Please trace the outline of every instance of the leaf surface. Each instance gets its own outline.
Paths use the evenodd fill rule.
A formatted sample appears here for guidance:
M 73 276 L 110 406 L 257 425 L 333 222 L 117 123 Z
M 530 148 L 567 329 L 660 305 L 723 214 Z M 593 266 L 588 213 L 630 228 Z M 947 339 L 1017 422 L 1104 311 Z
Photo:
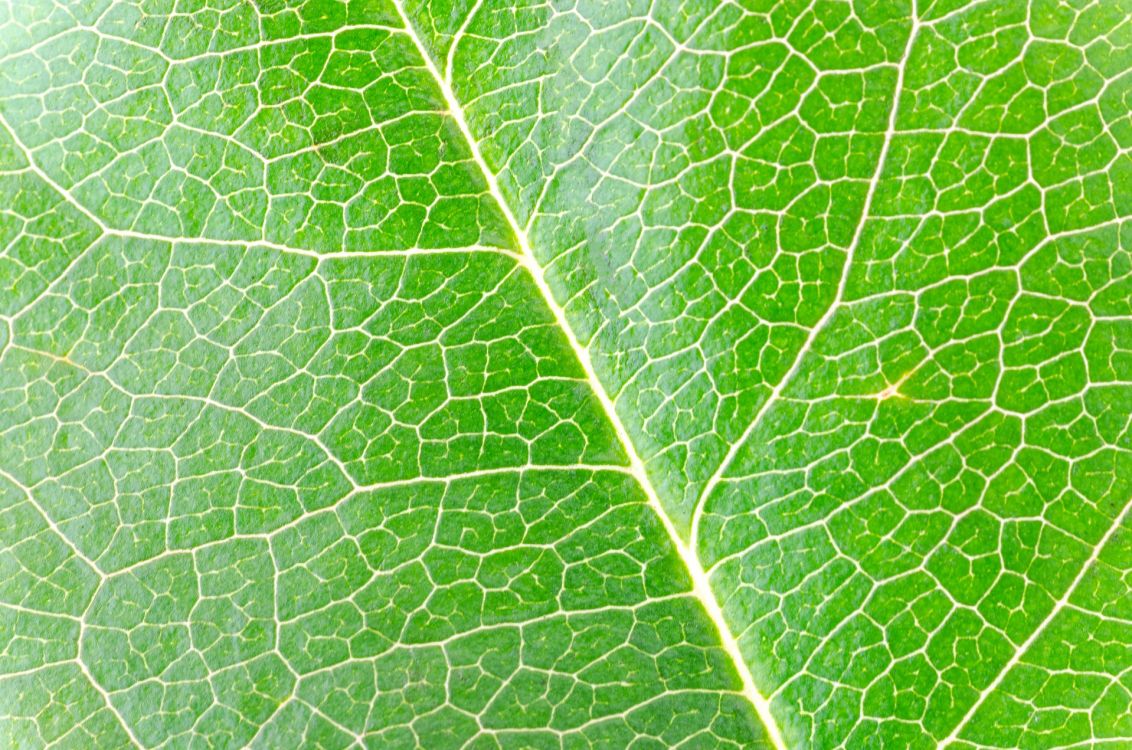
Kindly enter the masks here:
M 1024 748 L 1115 747 L 1132 740 L 1132 377 L 1132 132 L 1129 128 L 1132 18 L 1119 0 L 1075 4 L 995 2 L 551 3 L 439 0 L 172 3 L 31 0 L 0 14 L 0 487 L 0 736 L 15 747 L 531 747 Z

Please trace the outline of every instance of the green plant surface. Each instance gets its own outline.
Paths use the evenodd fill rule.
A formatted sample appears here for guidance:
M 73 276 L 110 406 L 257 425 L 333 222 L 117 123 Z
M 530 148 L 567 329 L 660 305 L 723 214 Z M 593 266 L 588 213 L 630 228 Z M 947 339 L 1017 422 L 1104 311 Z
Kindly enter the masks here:
M 1122 748 L 1132 746 L 1132 9 L 1127 0 L 579 0 L 0 0 L 0 746 L 18 748 L 397 748 L 495 750 Z

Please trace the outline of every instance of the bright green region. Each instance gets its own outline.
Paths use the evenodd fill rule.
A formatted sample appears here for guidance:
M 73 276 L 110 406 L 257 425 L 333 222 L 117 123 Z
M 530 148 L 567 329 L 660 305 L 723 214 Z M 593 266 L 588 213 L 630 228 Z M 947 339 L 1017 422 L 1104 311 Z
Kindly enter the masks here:
M 1096 562 L 1064 607 L 1055 615 L 1047 629 L 1029 646 L 979 708 L 954 747 L 963 750 L 984 746 L 1030 748 L 1069 747 L 1094 743 L 1097 747 L 1118 746 L 1132 734 L 1132 612 L 1126 586 L 1132 573 L 1132 526 L 1125 520 L 1101 548 Z
M 1120 521 L 1132 488 L 1130 234 L 1132 22 L 1122 2 L 875 2 L 535 4 L 424 0 L 409 3 L 428 44 L 450 79 L 483 150 L 630 435 L 668 514 L 696 548 L 758 685 L 791 748 L 934 748 L 976 720 L 968 714 L 1027 639 L 1044 627 L 1107 530 Z M 993 748 L 1087 746 L 1087 733 L 1064 738 L 1036 724 L 984 741 Z M 1054 681 L 1042 700 L 1069 700 L 1076 683 Z M 1097 739 L 1132 741 L 1132 730 L 1098 730 Z M 1113 592 L 1127 596 L 1129 581 L 1112 579 Z M 1117 667 L 1132 668 L 1115 644 Z

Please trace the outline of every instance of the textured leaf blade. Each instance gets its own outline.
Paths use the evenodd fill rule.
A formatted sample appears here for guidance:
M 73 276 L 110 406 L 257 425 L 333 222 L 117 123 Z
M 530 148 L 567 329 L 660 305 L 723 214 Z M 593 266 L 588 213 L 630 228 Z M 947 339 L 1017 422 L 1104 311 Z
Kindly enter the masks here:
M 1129 20 L 1117 1 L 1073 9 L 1041 3 L 622 4 L 291 3 L 171 12 L 119 3 L 17 6 L 2 36 L 10 64 L 0 76 L 3 176 L 16 200 L 0 220 L 6 243 L 4 478 L 13 531 L 7 540 L 10 732 L 31 744 L 279 744 L 464 746 L 756 744 L 796 747 L 1076 747 L 1128 741 L 1126 523 L 1129 491 L 1127 96 Z

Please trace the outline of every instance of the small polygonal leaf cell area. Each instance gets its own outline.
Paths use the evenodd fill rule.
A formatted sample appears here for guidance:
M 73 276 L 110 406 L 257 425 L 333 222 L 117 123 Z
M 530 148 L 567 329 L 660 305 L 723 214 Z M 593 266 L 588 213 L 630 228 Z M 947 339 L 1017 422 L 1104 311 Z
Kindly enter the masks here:
M 1132 744 L 1132 3 L 1115 0 L 0 0 L 0 747 L 93 750 L 359 749 L 364 750 L 1111 750 Z

